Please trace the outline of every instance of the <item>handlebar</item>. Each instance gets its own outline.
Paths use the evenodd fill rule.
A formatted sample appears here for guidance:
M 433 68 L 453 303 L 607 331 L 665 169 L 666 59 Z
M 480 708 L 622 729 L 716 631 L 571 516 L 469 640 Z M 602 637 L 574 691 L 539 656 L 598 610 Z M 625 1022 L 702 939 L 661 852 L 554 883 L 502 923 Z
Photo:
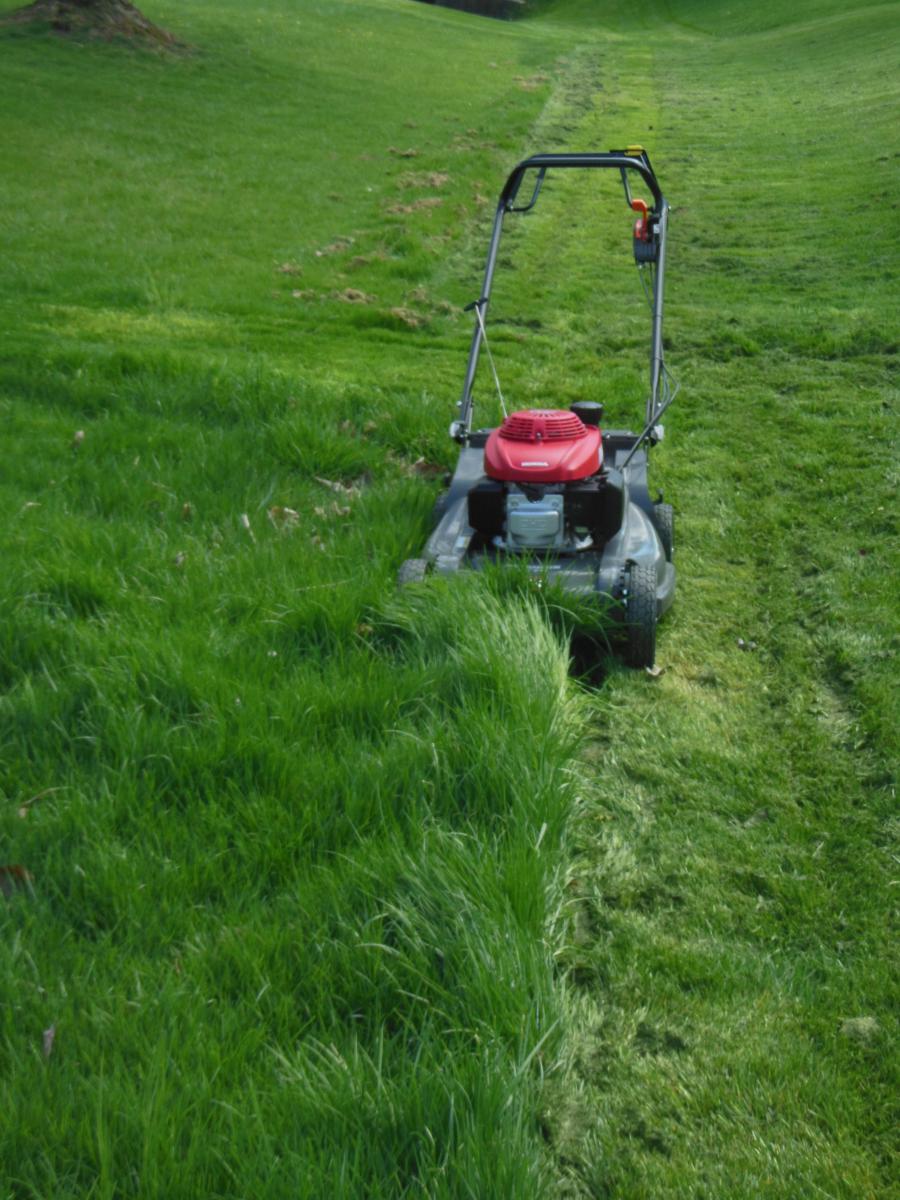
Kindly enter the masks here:
M 630 195 L 627 190 L 626 172 L 633 170 L 641 176 L 654 196 L 654 212 L 660 213 L 664 204 L 664 197 L 645 150 L 630 147 L 628 151 L 612 151 L 605 153 L 544 154 L 532 156 L 518 164 L 510 174 L 501 193 L 498 206 L 505 211 L 512 211 L 523 178 L 526 172 L 533 169 L 539 171 L 539 179 L 531 204 L 535 201 L 545 172 L 551 168 L 599 168 L 618 169 L 622 174 L 627 196 L 630 203 Z
M 484 328 L 484 315 L 488 305 L 504 219 L 507 213 L 529 211 L 536 204 L 547 170 L 560 168 L 606 168 L 620 171 L 627 206 L 635 207 L 629 184 L 629 172 L 635 171 L 649 187 L 654 199 L 654 207 L 648 214 L 656 244 L 654 280 L 650 391 L 647 403 L 647 421 L 658 418 L 658 397 L 663 358 L 662 335 L 662 313 L 666 234 L 669 208 L 655 175 L 646 151 L 641 146 L 631 146 L 625 149 L 606 152 L 534 155 L 520 162 L 511 172 L 500 195 L 495 213 L 480 299 L 475 302 L 477 320 L 473 332 L 463 389 L 458 406 L 458 417 L 451 425 L 451 437 L 465 444 L 469 434 L 472 412 L 472 390 Z M 530 201 L 517 207 L 516 198 L 524 177 L 529 170 L 535 170 L 537 175 Z

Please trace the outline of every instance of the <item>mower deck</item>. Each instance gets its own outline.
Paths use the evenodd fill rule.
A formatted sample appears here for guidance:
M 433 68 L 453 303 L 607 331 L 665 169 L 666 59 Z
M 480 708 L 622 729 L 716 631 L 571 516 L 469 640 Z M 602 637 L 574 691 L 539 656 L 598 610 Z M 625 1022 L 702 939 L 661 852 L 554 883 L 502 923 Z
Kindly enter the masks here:
M 527 569 L 534 575 L 585 598 L 623 600 L 628 585 L 623 563 L 644 565 L 655 572 L 657 619 L 667 612 L 674 599 L 675 569 L 667 555 L 657 527 L 656 505 L 651 501 L 647 487 L 647 454 L 639 448 L 623 472 L 617 467 L 625 458 L 638 436 L 625 431 L 608 431 L 602 436 L 609 486 L 625 492 L 624 514 L 619 529 L 602 547 L 567 554 L 537 552 L 527 557 Z M 469 445 L 462 449 L 448 490 L 441 502 L 441 516 L 425 547 L 423 557 L 438 575 L 451 575 L 466 567 L 475 569 L 503 560 L 504 554 L 492 546 L 489 540 L 469 523 L 469 492 L 489 480 L 484 471 L 484 447 L 488 430 L 472 433 Z

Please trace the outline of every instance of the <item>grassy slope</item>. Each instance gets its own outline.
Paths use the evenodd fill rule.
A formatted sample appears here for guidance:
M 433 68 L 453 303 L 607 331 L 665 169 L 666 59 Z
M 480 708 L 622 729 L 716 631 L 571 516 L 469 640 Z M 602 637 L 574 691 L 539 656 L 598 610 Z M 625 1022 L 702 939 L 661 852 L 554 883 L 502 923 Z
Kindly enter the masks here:
M 532 1122 L 538 1066 L 567 1061 L 542 1101 L 560 1187 L 584 1195 L 878 1195 L 886 1184 L 889 1009 L 885 806 L 896 716 L 890 706 L 895 612 L 886 561 L 893 514 L 884 478 L 890 326 L 886 247 L 870 233 L 892 193 L 882 185 L 891 65 L 884 11 L 803 10 L 796 28 L 762 5 L 746 30 L 700 3 L 641 12 L 557 5 L 549 22 L 491 27 L 415 4 L 153 10 L 203 51 L 175 66 L 93 47 L 1 42 L 12 158 L 2 220 L 15 248 L 2 301 L 10 348 L 1 379 L 9 432 L 3 502 L 15 516 L 6 546 L 3 859 L 32 867 L 37 895 L 5 915 L 4 1108 L 17 1112 L 0 1150 L 11 1194 L 306 1194 L 534 1195 L 549 1176 Z M 559 648 L 527 609 L 468 592 L 382 615 L 396 564 L 422 537 L 431 491 L 407 466 L 419 453 L 449 462 L 443 436 L 465 335 L 452 310 L 476 288 L 487 194 L 528 137 L 554 82 L 535 137 L 557 149 L 645 138 L 676 203 L 670 326 L 686 394 L 657 470 L 681 510 L 681 603 L 662 640 L 667 674 L 654 683 L 614 671 L 600 697 L 591 784 L 582 786 L 561 961 L 570 986 L 554 989 L 541 935 L 562 895 L 553 885 L 570 778 Z M 528 283 L 497 298 L 544 325 L 526 345 L 515 326 L 498 326 L 498 352 L 520 394 L 637 393 L 638 377 L 618 359 L 644 335 L 627 304 L 604 317 L 602 334 L 556 310 L 593 311 L 597 279 L 576 238 L 558 239 L 563 202 L 582 203 L 566 183 L 513 241 Z M 300 527 L 282 536 L 264 518 L 273 502 L 298 509 Z M 841 1020 L 862 1015 L 879 1023 L 869 1042 L 841 1034 Z M 851 143 L 868 167 L 858 180 L 835 168 Z M 312 475 L 366 483 L 359 493 L 336 496 Z M 52 1060 L 40 1063 L 40 1031 L 57 1023 Z M 739 654 L 737 635 L 760 642 L 756 655 Z M 815 204 L 782 203 L 807 188 Z M 349 286 L 370 302 L 336 299 Z

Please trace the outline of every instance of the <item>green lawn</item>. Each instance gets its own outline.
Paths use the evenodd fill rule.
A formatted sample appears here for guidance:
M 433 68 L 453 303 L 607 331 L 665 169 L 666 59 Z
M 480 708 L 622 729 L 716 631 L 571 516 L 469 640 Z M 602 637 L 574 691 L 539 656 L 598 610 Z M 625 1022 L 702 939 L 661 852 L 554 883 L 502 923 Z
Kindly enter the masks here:
M 30 885 L 0 874 L 0 1197 L 656 1197 L 888 1198 L 896 1172 L 896 1048 L 897 478 L 897 7 L 819 0 L 732 6 L 700 0 L 643 5 L 555 0 L 533 19 L 501 24 L 405 0 L 147 2 L 145 11 L 192 48 L 170 57 L 13 28 L 0 31 L 5 166 L 0 179 L 0 400 L 5 426 L 0 651 L 0 863 L 26 867 Z M 565 615 L 503 580 L 470 579 L 397 597 L 395 569 L 423 543 L 458 392 L 494 199 L 511 164 L 533 150 L 603 149 L 636 141 L 647 145 L 673 207 L 667 322 L 670 365 L 683 384 L 653 470 L 677 510 L 679 598 L 661 633 L 657 680 L 606 663 L 599 687 L 572 678 Z M 629 218 L 614 187 L 551 179 L 537 211 L 510 230 L 508 271 L 498 278 L 492 343 L 508 397 L 522 404 L 602 398 L 615 425 L 641 413 L 648 317 L 629 259 Z

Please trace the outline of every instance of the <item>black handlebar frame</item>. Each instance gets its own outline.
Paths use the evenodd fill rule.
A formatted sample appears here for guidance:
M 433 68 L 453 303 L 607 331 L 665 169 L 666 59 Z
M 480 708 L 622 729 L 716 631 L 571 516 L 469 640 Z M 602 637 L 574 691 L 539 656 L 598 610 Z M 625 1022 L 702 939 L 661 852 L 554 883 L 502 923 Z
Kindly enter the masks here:
M 632 170 L 641 175 L 654 196 L 654 211 L 660 210 L 666 202 L 645 150 L 639 151 L 612 151 L 605 153 L 581 153 L 534 155 L 519 163 L 510 174 L 500 196 L 500 203 L 506 211 L 527 211 L 536 201 L 545 174 L 548 169 L 568 168 L 587 169 L 595 168 L 616 169 L 625 172 Z M 540 171 L 540 181 L 530 204 L 523 209 L 513 209 L 513 205 L 523 177 L 527 171 L 534 169 Z M 627 192 L 626 199 L 631 200 Z
M 647 420 L 651 425 L 659 407 L 659 390 L 663 367 L 662 320 L 666 241 L 669 207 L 644 148 L 635 147 L 622 151 L 614 150 L 603 153 L 538 154 L 521 161 L 510 173 L 500 194 L 495 214 L 481 294 L 477 303 L 481 319 L 476 319 L 457 418 L 451 426 L 451 436 L 465 444 L 470 434 L 473 403 L 472 391 L 483 333 L 483 320 L 488 305 L 504 219 L 507 213 L 530 211 L 537 202 L 547 171 L 551 169 L 617 169 L 621 176 L 627 204 L 631 207 L 631 194 L 628 177 L 629 172 L 636 172 L 651 190 L 654 202 L 648 214 L 652 236 L 656 244 L 650 365 L 650 392 L 647 403 Z M 516 200 L 524 178 L 531 169 L 538 173 L 530 201 L 517 207 Z

